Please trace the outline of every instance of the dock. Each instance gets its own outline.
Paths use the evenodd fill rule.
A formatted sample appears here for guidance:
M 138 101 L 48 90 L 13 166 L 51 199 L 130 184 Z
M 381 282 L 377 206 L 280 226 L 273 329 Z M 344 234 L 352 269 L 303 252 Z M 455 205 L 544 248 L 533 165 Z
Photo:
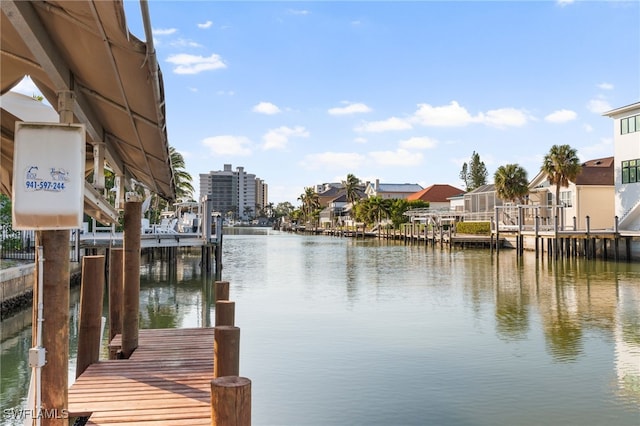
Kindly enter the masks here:
M 211 425 L 211 383 L 214 373 L 214 328 L 191 328 L 187 329 L 147 329 L 139 331 L 139 345 L 129 359 L 109 360 L 100 361 L 89 366 L 69 389 L 69 417 L 89 417 L 87 425 L 115 425 L 122 426 L 143 424 L 147 426 L 174 425 Z M 110 348 L 119 348 L 121 335 L 117 334 L 111 342 Z

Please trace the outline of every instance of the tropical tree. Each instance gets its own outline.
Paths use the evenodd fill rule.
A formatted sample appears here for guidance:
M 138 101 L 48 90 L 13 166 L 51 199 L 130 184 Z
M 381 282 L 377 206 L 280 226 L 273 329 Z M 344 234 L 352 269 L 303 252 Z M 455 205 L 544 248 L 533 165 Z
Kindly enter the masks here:
M 527 173 L 526 170 L 517 164 L 508 164 L 499 167 L 494 174 L 494 182 L 497 195 L 502 199 L 506 201 L 523 203 L 524 197 L 529 193 Z
M 464 163 L 460 172 L 460 176 L 465 183 L 466 189 L 467 191 L 471 191 L 483 185 L 487 184 L 488 173 L 485 164 L 480 159 L 479 154 L 473 151 L 471 159 L 468 165 Z M 465 175 L 466 179 L 462 176 Z
M 305 187 L 304 193 L 299 196 L 298 199 L 302 204 L 301 209 L 303 217 L 307 222 L 313 216 L 314 212 L 320 208 L 319 198 L 313 187 Z
M 266 214 L 269 219 L 273 219 L 273 218 L 275 214 L 274 206 L 273 202 L 268 202 L 264 209 L 264 210 Z
M 353 204 L 360 198 L 358 191 L 361 181 L 356 176 L 352 174 L 348 174 L 345 181 L 342 181 L 342 185 L 344 189 L 346 194 L 347 202 Z
M 291 214 L 295 209 L 295 208 L 290 202 L 286 201 L 287 202 L 281 202 L 277 204 L 275 208 L 274 213 L 277 218 L 290 216 Z
M 183 155 L 177 151 L 174 147 L 170 146 L 169 150 L 172 172 L 173 170 L 173 179 L 176 191 L 176 199 L 189 200 L 193 199 L 194 189 L 192 185 L 192 176 L 185 170 L 186 164 Z
M 545 156 L 541 167 L 541 171 L 546 174 L 549 183 L 556 186 L 555 195 L 556 206 L 560 204 L 560 187 L 568 187 L 570 181 L 574 181 L 581 171 L 581 167 L 580 162 L 577 156 L 577 150 L 566 145 L 553 145 L 550 150 Z
M 391 204 L 389 200 L 385 200 L 378 196 L 376 196 L 368 199 L 367 201 L 368 209 L 370 216 L 374 219 L 377 224 L 378 232 L 379 236 L 381 229 L 381 223 L 383 218 L 387 219 L 391 211 Z

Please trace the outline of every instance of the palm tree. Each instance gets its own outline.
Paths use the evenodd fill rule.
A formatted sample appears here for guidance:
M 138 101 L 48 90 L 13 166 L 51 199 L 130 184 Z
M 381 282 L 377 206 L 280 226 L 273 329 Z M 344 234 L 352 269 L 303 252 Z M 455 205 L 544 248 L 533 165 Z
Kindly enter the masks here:
M 178 199 L 189 200 L 193 198 L 194 189 L 191 182 L 193 181 L 192 177 L 185 169 L 186 164 L 183 156 L 174 147 L 170 146 L 169 149 L 171 167 L 173 171 L 173 179 L 176 191 L 176 198 Z
M 346 180 L 341 183 L 344 189 L 346 194 L 347 202 L 353 204 L 360 198 L 358 191 L 361 182 L 356 176 L 352 174 L 348 174 Z
M 581 171 L 581 166 L 577 154 L 577 150 L 566 145 L 553 145 L 550 150 L 545 156 L 540 170 L 545 173 L 550 184 L 556 185 L 555 199 L 556 205 L 560 205 L 560 187 L 568 187 L 570 181 L 574 181 Z
M 497 195 L 504 200 L 522 203 L 524 198 L 528 193 L 528 180 L 526 170 L 517 164 L 507 164 L 498 168 L 494 175 L 494 182 Z
M 318 210 L 320 206 L 318 194 L 315 191 L 313 187 L 305 187 L 305 192 L 298 197 L 298 199 L 302 204 L 301 208 L 305 221 L 308 221 L 312 217 L 316 210 Z

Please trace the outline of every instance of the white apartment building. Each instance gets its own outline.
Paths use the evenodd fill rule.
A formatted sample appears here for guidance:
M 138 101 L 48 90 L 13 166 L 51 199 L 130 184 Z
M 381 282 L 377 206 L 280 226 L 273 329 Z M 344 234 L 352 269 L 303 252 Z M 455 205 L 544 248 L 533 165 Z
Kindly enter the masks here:
M 614 173 L 615 195 L 615 214 L 619 217 L 619 230 L 640 230 L 640 102 L 632 104 L 609 111 L 603 114 L 613 119 L 614 137 L 614 153 L 615 169 Z
M 249 220 L 257 215 L 267 202 L 268 185 L 254 175 L 245 172 L 244 167 L 237 167 L 234 172 L 231 164 L 225 164 L 223 170 L 215 171 L 200 175 L 200 196 L 210 196 L 213 204 L 213 210 L 220 212 L 223 216 L 235 220 Z

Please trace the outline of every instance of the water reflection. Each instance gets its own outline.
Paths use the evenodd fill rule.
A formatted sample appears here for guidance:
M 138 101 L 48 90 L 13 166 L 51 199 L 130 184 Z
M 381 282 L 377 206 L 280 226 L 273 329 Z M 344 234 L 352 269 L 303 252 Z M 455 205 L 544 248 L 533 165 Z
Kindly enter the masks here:
M 426 424 L 468 424 L 479 425 L 600 424 L 637 425 L 640 396 L 640 265 L 565 258 L 557 262 L 505 252 L 493 257 L 483 250 L 451 250 L 373 240 L 301 236 L 270 231 L 237 229 L 225 236 L 222 278 L 231 282 L 231 296 L 236 302 L 236 321 L 242 330 L 241 371 L 256 383 L 252 400 L 255 425 L 354 424 Z M 141 328 L 210 326 L 214 312 L 212 278 L 200 275 L 200 252 L 182 253 L 170 262 L 162 258 L 144 259 L 141 268 Z M 25 312 L 11 327 L 3 321 L 1 399 L 4 408 L 19 405 L 27 389 L 26 352 L 30 344 L 30 312 Z M 72 359 L 75 355 L 77 293 L 71 307 Z

